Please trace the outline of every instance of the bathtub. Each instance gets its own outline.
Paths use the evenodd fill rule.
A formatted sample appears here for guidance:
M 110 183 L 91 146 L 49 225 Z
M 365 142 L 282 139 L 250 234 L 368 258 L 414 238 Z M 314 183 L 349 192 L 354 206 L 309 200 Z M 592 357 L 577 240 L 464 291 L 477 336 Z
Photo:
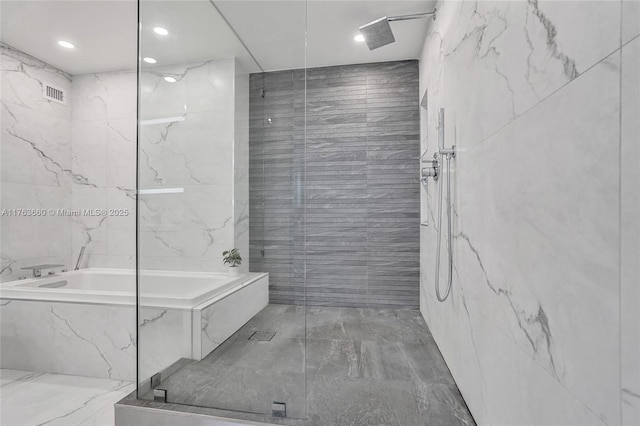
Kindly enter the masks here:
M 132 270 L 89 268 L 45 277 L 0 283 L 0 367 L 33 371 L 79 375 L 136 381 L 136 346 L 140 339 L 138 380 L 143 381 L 155 373 L 165 370 L 182 358 L 201 360 L 268 304 L 268 273 L 251 273 L 236 277 L 221 273 L 157 271 L 141 271 L 139 278 L 140 293 L 139 326 L 136 331 L 136 272 Z

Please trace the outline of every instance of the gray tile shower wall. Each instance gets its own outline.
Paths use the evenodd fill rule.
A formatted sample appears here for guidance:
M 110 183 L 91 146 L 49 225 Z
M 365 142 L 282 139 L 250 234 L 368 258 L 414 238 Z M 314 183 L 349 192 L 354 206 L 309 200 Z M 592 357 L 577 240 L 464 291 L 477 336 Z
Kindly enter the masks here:
M 270 273 L 270 299 L 272 303 L 298 304 L 305 300 L 307 305 L 419 308 L 419 128 L 418 61 L 401 61 L 309 69 L 272 72 L 251 75 L 250 122 L 250 260 L 253 269 Z

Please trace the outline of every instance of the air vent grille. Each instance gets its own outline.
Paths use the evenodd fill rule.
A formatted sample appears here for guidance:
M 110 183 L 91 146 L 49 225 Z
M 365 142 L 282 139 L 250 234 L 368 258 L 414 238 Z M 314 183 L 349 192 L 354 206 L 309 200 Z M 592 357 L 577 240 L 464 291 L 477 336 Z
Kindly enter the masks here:
M 45 99 L 58 103 L 63 104 L 67 104 L 67 99 L 66 94 L 63 90 L 52 85 L 44 82 L 43 87 L 43 95 Z

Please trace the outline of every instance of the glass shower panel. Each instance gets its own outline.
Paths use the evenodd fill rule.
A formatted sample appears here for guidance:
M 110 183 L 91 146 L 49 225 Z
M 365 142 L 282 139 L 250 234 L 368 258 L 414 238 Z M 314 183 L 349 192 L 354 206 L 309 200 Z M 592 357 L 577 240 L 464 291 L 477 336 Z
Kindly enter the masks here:
M 305 370 L 304 259 L 302 247 L 303 163 L 294 163 L 294 150 L 304 148 L 304 96 L 270 96 L 272 86 L 280 84 L 304 85 L 304 44 L 305 2 L 278 2 L 140 1 L 138 141 L 138 398 L 267 415 L 285 408 L 287 417 L 304 417 L 306 377 Z M 281 20 L 296 20 L 298 31 L 283 38 L 273 37 L 270 30 Z M 223 252 L 236 247 L 243 261 L 236 267 L 223 263 Z M 281 74 L 268 72 L 277 68 L 282 58 L 302 69 Z M 282 212 L 273 220 L 264 212 Z

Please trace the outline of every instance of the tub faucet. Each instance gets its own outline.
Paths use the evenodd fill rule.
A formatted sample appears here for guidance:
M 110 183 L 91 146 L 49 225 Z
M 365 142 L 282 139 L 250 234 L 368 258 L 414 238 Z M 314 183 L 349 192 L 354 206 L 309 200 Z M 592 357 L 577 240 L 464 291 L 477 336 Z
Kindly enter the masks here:
M 60 264 L 38 264 L 40 265 L 26 266 L 21 268 L 21 269 L 26 270 L 31 270 L 33 278 L 38 278 L 42 277 L 42 270 L 52 269 L 60 267 L 64 267 L 64 265 Z M 51 274 L 55 274 L 52 272 L 48 273 Z
M 83 245 L 80 251 L 76 265 L 74 269 L 74 270 L 78 270 L 80 269 L 80 265 L 83 258 L 86 247 L 86 244 L 84 247 Z

